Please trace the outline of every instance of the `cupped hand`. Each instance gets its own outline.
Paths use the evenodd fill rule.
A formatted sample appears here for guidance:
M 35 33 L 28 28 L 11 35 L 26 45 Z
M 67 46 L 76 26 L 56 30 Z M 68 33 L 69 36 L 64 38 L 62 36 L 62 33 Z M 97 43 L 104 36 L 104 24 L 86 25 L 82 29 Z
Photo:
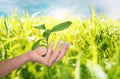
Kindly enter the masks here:
M 49 66 L 51 66 L 61 59 L 62 58 L 64 57 L 70 45 L 68 42 L 66 42 L 63 44 L 60 40 L 57 45 L 55 50 L 52 49 L 53 45 L 53 43 L 50 44 L 48 48 L 39 47 L 29 53 L 28 52 L 30 61 L 36 62 L 42 64 Z M 62 50 L 61 48 L 62 46 Z

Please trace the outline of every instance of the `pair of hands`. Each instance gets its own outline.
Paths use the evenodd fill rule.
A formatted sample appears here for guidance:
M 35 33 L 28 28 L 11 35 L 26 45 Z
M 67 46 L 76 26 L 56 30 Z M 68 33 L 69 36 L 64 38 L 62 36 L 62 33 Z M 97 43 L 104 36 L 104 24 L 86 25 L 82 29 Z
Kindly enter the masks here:
M 49 66 L 51 66 L 61 59 L 62 57 L 63 59 L 63 57 L 66 53 L 70 45 L 68 42 L 65 42 L 63 45 L 61 41 L 59 41 L 55 50 L 52 49 L 53 45 L 53 43 L 50 44 L 48 48 L 39 47 L 29 53 L 28 52 L 30 61 L 35 62 Z M 62 49 L 61 51 L 61 47 L 62 45 Z

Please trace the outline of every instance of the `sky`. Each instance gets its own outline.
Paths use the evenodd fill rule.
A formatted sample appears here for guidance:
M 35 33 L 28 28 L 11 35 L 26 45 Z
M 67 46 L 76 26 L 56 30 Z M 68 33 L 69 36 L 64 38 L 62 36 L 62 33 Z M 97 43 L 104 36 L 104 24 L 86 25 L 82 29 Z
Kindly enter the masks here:
M 18 15 L 22 15 L 23 14 L 27 11 L 32 15 L 34 16 L 38 15 L 43 16 L 48 16 L 46 15 L 54 16 L 59 18 L 67 16 L 66 15 L 66 13 L 68 13 L 72 16 L 89 17 L 91 16 L 91 6 L 93 6 L 98 16 L 102 13 L 103 13 L 112 18 L 120 19 L 120 0 L 0 0 L 0 16 L 5 16 L 13 14 L 13 11 L 14 13 L 15 9 L 17 9 Z

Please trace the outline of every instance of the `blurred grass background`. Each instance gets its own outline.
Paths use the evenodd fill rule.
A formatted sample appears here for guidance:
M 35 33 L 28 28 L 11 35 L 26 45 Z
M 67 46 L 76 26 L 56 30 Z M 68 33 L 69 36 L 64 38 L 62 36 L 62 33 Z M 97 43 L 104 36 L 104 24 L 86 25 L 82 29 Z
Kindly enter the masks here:
M 52 40 L 55 44 L 60 40 L 70 42 L 71 45 L 69 50 L 64 58 L 53 66 L 48 69 L 50 69 L 49 74 L 47 67 L 43 65 L 35 63 L 29 63 L 14 71 L 9 74 L 1 79 L 53 79 L 120 79 L 120 20 L 113 20 L 106 16 L 107 15 L 102 15 L 98 17 L 97 17 L 95 12 L 92 9 L 92 14 L 90 18 L 83 19 L 77 18 L 73 18 L 69 16 L 63 20 L 48 16 L 32 17 L 29 13 L 25 13 L 23 16 L 19 17 L 16 12 L 11 16 L 4 17 L 0 17 L 0 61 L 15 57 L 24 53 L 31 50 L 32 49 L 32 45 L 39 39 L 43 37 L 42 35 L 43 31 L 41 30 L 35 29 L 34 26 L 42 24 L 46 25 L 48 29 L 55 25 L 65 21 L 71 20 L 72 24 L 69 28 L 60 32 L 52 33 L 49 40 L 49 44 Z

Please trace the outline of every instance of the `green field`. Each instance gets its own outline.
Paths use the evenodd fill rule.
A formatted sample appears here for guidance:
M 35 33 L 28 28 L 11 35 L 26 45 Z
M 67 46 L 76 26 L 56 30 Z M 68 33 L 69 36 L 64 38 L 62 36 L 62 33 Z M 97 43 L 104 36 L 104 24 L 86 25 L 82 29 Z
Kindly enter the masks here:
M 14 57 L 22 54 L 28 51 L 32 50 L 32 47 L 35 42 L 41 38 L 43 38 L 43 34 L 44 30 L 34 28 L 34 26 L 40 25 L 44 23 L 47 28 L 47 29 L 51 29 L 54 25 L 61 23 L 61 22 L 70 21 L 72 22 L 72 25 L 68 28 L 62 31 L 58 32 L 51 33 L 48 43 L 52 41 L 54 42 L 54 47 L 59 40 L 70 42 L 71 45 L 66 55 L 62 60 L 51 67 L 47 67 L 43 65 L 35 63 L 29 63 L 14 71 L 9 74 L 1 79 L 120 79 L 120 20 L 113 20 L 108 17 L 105 15 L 100 15 L 98 18 L 93 10 L 90 18 L 83 18 L 85 19 L 77 18 L 73 18 L 69 16 L 63 20 L 62 20 L 48 16 L 33 17 L 27 13 L 22 16 L 18 16 L 15 12 L 12 16 L 2 17 L 0 17 L 0 61 Z

